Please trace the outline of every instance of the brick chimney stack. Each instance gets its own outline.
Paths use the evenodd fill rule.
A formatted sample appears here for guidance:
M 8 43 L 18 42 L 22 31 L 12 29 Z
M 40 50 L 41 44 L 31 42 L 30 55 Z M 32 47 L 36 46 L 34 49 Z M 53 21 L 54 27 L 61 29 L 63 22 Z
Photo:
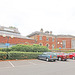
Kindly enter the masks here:
M 50 31 L 50 35 L 52 35 L 52 31 Z
M 41 28 L 40 32 L 43 32 L 43 29 Z

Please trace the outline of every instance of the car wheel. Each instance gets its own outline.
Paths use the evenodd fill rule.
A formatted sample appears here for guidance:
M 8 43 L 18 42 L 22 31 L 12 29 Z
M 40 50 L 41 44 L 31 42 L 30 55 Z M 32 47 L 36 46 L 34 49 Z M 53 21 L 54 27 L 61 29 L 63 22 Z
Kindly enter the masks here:
M 75 57 L 72 58 L 74 61 Z
M 66 61 L 67 61 L 67 59 L 63 60 Z
M 46 59 L 47 63 L 49 60 L 47 57 Z
M 55 62 L 57 60 L 52 60 Z
M 38 55 L 38 59 L 41 59 L 39 57 Z
M 62 60 L 60 56 L 58 59 L 60 62 Z

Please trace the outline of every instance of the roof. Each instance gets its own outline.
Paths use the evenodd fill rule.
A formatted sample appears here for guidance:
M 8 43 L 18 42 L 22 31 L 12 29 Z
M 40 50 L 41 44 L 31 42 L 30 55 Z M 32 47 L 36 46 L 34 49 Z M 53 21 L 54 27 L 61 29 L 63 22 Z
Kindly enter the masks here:
M 17 38 L 27 39 L 34 40 L 34 39 L 24 36 L 20 35 L 16 35 L 4 34 L 0 34 L 2 36 L 6 36 L 4 37 L 8 36 L 14 38 L 14 37 Z
M 19 33 L 18 28 L 12 28 L 8 27 L 0 26 L 0 31 L 2 31 L 14 33 L 20 34 L 20 31 Z
M 75 36 L 71 35 L 55 35 L 58 37 L 68 37 L 75 38 Z
M 26 36 L 29 37 L 36 35 L 42 35 L 49 36 L 60 37 L 64 37 L 75 38 L 75 36 L 71 35 L 55 35 L 48 33 L 37 31 L 34 32 Z
M 19 38 L 27 39 L 34 40 L 30 38 L 25 36 L 22 36 L 19 32 L 17 28 L 12 28 L 0 26 L 0 35 L 5 37 L 6 36 Z
M 26 36 L 28 37 L 36 35 L 46 35 L 51 36 L 55 36 L 55 35 L 43 32 L 37 31 L 36 31 Z

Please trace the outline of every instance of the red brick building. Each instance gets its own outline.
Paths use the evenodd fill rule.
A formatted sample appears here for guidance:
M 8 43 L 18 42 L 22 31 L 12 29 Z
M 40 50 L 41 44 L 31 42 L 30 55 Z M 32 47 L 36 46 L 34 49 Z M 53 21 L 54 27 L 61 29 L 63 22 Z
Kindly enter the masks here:
M 33 39 L 36 40 L 36 43 L 42 45 L 42 46 L 46 46 L 50 49 L 54 49 L 58 48 L 63 49 L 75 49 L 75 36 L 67 35 L 53 35 L 51 30 L 49 33 L 49 31 L 43 32 L 43 29 L 42 29 L 39 31 L 34 32 L 29 35 L 28 36 L 28 37 Z
M 18 30 L 17 28 L 6 27 L 0 26 L 0 48 L 6 48 L 6 46 L 7 48 L 6 43 L 10 43 L 9 47 L 13 46 L 17 44 L 29 44 L 30 45 L 35 44 L 35 40 L 21 35 Z
M 36 31 L 30 34 L 26 37 L 21 35 L 17 28 L 7 27 L 0 26 L 0 48 L 3 48 L 8 47 L 4 44 L 9 43 L 10 43 L 9 47 L 10 47 L 17 44 L 26 44 L 24 45 L 29 44 L 30 45 L 34 44 L 38 44 L 44 46 L 46 46 L 50 49 L 54 49 L 58 48 L 63 49 L 75 49 L 75 36 L 67 35 L 53 35 L 51 30 L 49 33 L 49 31 L 45 31 L 45 33 L 42 28 L 40 31 Z

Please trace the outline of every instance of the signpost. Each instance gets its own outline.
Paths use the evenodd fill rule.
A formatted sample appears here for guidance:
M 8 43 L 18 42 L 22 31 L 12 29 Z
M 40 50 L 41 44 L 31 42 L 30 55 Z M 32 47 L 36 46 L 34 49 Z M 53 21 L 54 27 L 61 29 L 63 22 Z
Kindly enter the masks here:
M 61 49 L 61 47 L 58 48 Z
M 5 43 L 5 44 L 7 47 L 7 60 L 8 58 L 8 45 L 9 47 L 10 43 Z
M 61 51 L 61 47 L 59 47 L 60 53 Z
M 9 46 L 11 44 L 9 43 L 5 43 L 6 46 Z

